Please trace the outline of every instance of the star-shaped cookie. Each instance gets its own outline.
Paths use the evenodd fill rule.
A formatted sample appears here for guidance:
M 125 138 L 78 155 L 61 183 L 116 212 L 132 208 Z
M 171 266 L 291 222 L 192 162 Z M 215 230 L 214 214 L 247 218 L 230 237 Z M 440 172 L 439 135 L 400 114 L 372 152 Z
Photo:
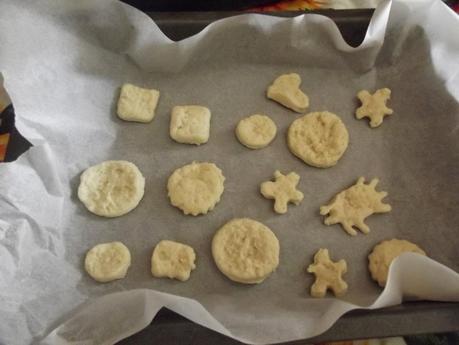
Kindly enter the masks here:
M 340 223 L 345 231 L 354 237 L 357 233 L 354 226 L 366 234 L 370 231 L 369 227 L 364 223 L 365 218 L 375 213 L 385 213 L 391 210 L 390 204 L 384 204 L 381 200 L 387 196 L 387 192 L 377 192 L 375 188 L 380 179 L 374 178 L 368 185 L 364 183 L 365 177 L 360 177 L 356 184 L 337 194 L 328 205 L 320 206 L 320 215 L 328 215 L 323 222 L 327 225 L 331 225 Z
M 268 199 L 275 199 L 274 208 L 275 213 L 284 214 L 287 212 L 287 204 L 291 202 L 297 205 L 302 201 L 304 196 L 303 193 L 296 189 L 296 187 L 300 179 L 300 176 L 294 172 L 291 172 L 287 175 L 283 175 L 280 171 L 276 170 L 274 174 L 275 182 L 270 181 L 264 182 L 261 185 L 260 191 L 263 196 Z
M 382 124 L 384 116 L 393 114 L 393 110 L 387 107 L 386 103 L 390 98 L 391 90 L 387 88 L 378 89 L 374 94 L 371 94 L 366 90 L 359 91 L 357 95 L 362 104 L 356 111 L 356 118 L 361 120 L 364 116 L 370 118 L 370 125 L 372 128 L 380 126 Z
M 328 249 L 320 248 L 314 256 L 314 263 L 309 265 L 306 271 L 315 275 L 316 279 L 310 290 L 311 296 L 320 298 L 325 296 L 328 289 L 331 289 L 336 296 L 342 296 L 347 292 L 348 286 L 346 282 L 342 279 L 342 275 L 347 272 L 347 266 L 346 262 L 343 258 L 339 262 L 334 262 L 330 260 Z

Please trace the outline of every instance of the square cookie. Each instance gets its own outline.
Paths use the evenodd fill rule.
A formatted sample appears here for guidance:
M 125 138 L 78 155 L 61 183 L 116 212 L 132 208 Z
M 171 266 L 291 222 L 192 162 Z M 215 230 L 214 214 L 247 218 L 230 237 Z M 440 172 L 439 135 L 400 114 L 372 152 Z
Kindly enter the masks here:
M 155 110 L 159 100 L 160 92 L 154 89 L 144 89 L 131 84 L 124 84 L 121 89 L 117 110 L 118 116 L 125 121 L 133 121 L 146 123 L 152 121 L 155 115 Z
M 208 142 L 210 131 L 210 122 L 211 114 L 209 109 L 203 106 L 190 105 L 188 106 L 176 106 L 172 109 L 170 127 L 170 135 L 172 139 L 180 143 L 193 144 L 198 145 Z

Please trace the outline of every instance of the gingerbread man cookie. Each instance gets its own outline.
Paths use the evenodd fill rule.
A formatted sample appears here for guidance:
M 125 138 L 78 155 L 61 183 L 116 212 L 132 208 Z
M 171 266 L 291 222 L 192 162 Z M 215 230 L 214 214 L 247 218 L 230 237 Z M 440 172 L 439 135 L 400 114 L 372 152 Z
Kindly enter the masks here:
M 339 262 L 334 262 L 330 260 L 328 249 L 320 248 L 314 256 L 314 263 L 309 265 L 306 271 L 315 275 L 316 279 L 310 290 L 311 296 L 320 298 L 325 296 L 327 289 L 331 289 L 336 296 L 342 296 L 347 292 L 348 286 L 346 282 L 342 279 L 342 275 L 347 272 L 347 266 L 346 262 L 343 258 Z
M 275 199 L 274 208 L 275 212 L 281 214 L 285 214 L 287 211 L 287 204 L 291 202 L 297 205 L 302 201 L 304 197 L 303 193 L 296 189 L 298 183 L 300 179 L 300 176 L 294 172 L 291 172 L 287 175 L 283 175 L 280 171 L 276 170 L 274 174 L 275 182 L 270 181 L 264 182 L 261 185 L 260 191 L 263 196 L 268 199 Z
M 373 94 L 370 94 L 367 90 L 363 90 L 358 93 L 357 96 L 362 103 L 362 104 L 356 111 L 356 118 L 361 120 L 364 116 L 370 118 L 370 125 L 372 128 L 380 126 L 382 124 L 384 116 L 393 114 L 393 110 L 387 107 L 386 103 L 390 98 L 391 90 L 387 88 L 379 89 Z
M 361 176 L 355 185 L 352 186 L 336 195 L 331 202 L 327 205 L 320 207 L 320 215 L 328 215 L 323 222 L 327 225 L 331 225 L 340 223 L 345 231 L 354 237 L 357 233 L 354 226 L 366 234 L 370 231 L 369 227 L 364 223 L 365 218 L 375 213 L 385 213 L 391 210 L 390 204 L 384 204 L 381 200 L 387 196 L 387 192 L 377 192 L 375 188 L 380 179 L 375 178 L 368 184 L 364 184 L 365 178 Z

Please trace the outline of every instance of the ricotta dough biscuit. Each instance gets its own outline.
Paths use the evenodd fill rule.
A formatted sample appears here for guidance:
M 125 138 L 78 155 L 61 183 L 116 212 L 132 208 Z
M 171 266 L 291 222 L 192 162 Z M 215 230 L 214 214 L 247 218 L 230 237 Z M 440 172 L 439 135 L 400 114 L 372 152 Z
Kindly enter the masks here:
M 383 241 L 375 246 L 368 257 L 369 261 L 369 270 L 373 279 L 383 288 L 386 284 L 389 268 L 389 267 L 393 260 L 400 255 L 406 252 L 411 252 L 426 255 L 424 251 L 415 244 L 405 240 L 393 239 L 389 240 Z
M 152 89 L 146 89 L 135 86 L 131 84 L 124 84 L 121 89 L 120 96 L 118 102 L 117 113 L 120 118 L 126 121 L 130 121 L 146 123 L 152 121 L 155 115 L 155 110 L 159 101 L 160 93 L 158 90 Z
M 387 107 L 386 103 L 390 98 L 391 90 L 387 88 L 377 90 L 374 94 L 370 94 L 367 90 L 360 91 L 357 95 L 362 104 L 356 111 L 355 115 L 357 119 L 361 119 L 364 117 L 370 118 L 370 125 L 372 128 L 377 127 L 381 125 L 385 116 L 393 114 L 393 110 Z
M 369 184 L 365 184 L 365 177 L 360 177 L 356 184 L 337 194 L 328 205 L 320 206 L 320 215 L 328 215 L 323 222 L 327 225 L 331 225 L 340 223 L 345 231 L 354 237 L 357 233 L 354 226 L 367 235 L 371 229 L 363 222 L 367 217 L 375 213 L 385 213 L 391 211 L 391 205 L 382 203 L 382 199 L 387 196 L 387 192 L 378 192 L 374 189 L 380 180 L 376 178 L 372 179 Z
M 95 246 L 87 252 L 85 259 L 85 269 L 90 276 L 95 280 L 99 282 L 109 282 L 115 280 L 124 278 L 126 275 L 131 263 L 131 256 L 128 248 L 122 242 L 111 242 L 109 243 L 103 243 Z
M 311 296 L 321 298 L 325 296 L 328 289 L 331 289 L 336 296 L 342 296 L 347 292 L 348 286 L 346 282 L 342 279 L 342 275 L 346 273 L 347 269 L 346 261 L 342 259 L 338 262 L 334 262 L 330 260 L 328 249 L 321 249 L 314 255 L 314 263 L 308 266 L 307 271 L 314 274 L 316 278 L 314 283 L 311 287 L 310 292 Z
M 248 218 L 232 219 L 218 230 L 214 236 L 212 243 L 212 254 L 216 264 L 220 271 L 231 280 L 242 283 L 249 284 L 261 283 L 265 279 L 276 269 L 279 263 L 279 242 L 275 235 L 268 227 L 257 221 Z
M 269 145 L 275 137 L 277 130 L 277 128 L 275 124 L 268 116 L 259 114 L 255 114 L 241 120 L 238 124 L 236 128 L 236 135 L 240 143 L 245 146 L 251 149 L 260 149 L 265 147 Z
M 153 276 L 159 278 L 166 277 L 172 279 L 177 279 L 181 281 L 185 281 L 189 279 L 191 271 L 196 268 L 195 263 L 196 256 L 192 247 L 181 243 L 167 240 L 163 240 L 158 243 L 154 249 L 151 260 L 151 271 Z
M 88 168 L 82 173 L 78 190 L 78 196 L 89 211 L 97 215 L 107 217 L 115 217 L 123 215 L 134 209 L 140 202 L 144 194 L 145 180 L 139 169 L 132 162 L 121 161 L 106 161 Z
M 214 208 L 219 201 L 224 189 L 224 184 L 225 178 L 219 168 L 214 163 L 200 163 L 194 162 L 178 169 L 169 177 L 167 187 L 170 200 L 172 205 L 181 209 L 186 215 L 190 214 L 194 216 L 201 214 L 205 214 Z
M 303 93 L 300 89 L 301 79 L 299 75 L 295 73 L 281 75 L 275 79 L 272 85 L 270 85 L 267 91 L 267 97 L 298 113 L 304 113 L 309 105 L 309 100 L 307 95 Z
M 200 145 L 205 143 L 208 141 L 210 132 L 210 125 L 211 113 L 209 109 L 203 106 L 193 105 L 186 106 L 176 106 L 172 109 L 170 127 L 170 135 L 172 139 L 180 143 Z
M 280 171 L 276 170 L 274 174 L 275 182 L 269 181 L 262 183 L 260 190 L 262 195 L 266 198 L 275 200 L 274 207 L 275 213 L 284 214 L 287 212 L 287 206 L 289 202 L 291 202 L 298 206 L 304 197 L 303 193 L 296 188 L 301 176 L 292 171 L 287 175 L 283 175 Z
M 324 112 L 313 112 L 296 119 L 290 126 L 288 132 L 288 147 L 293 154 L 309 165 L 320 168 L 327 168 L 335 165 L 347 149 L 349 138 L 348 132 L 344 124 L 338 116 L 325 110 Z

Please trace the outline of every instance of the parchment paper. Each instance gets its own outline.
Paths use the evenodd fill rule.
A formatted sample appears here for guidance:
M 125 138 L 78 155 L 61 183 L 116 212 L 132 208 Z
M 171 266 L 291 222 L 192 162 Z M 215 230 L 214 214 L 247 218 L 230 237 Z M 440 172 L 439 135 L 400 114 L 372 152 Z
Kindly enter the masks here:
M 344 312 L 357 307 L 376 308 L 400 303 L 403 295 L 413 298 L 459 301 L 458 225 L 459 167 L 459 64 L 458 18 L 439 1 L 383 2 L 376 11 L 363 44 L 355 49 L 346 45 L 332 21 L 319 15 L 306 15 L 291 19 L 245 15 L 218 21 L 193 37 L 178 43 L 170 41 L 144 13 L 114 1 L 21 1 L 5 0 L 0 3 L 0 67 L 17 114 L 18 129 L 35 145 L 16 162 L 0 165 L 0 343 L 19 344 L 42 341 L 46 344 L 111 344 L 145 327 L 163 305 L 201 324 L 246 342 L 262 343 L 292 340 L 317 335 L 331 326 Z M 298 115 L 265 98 L 265 89 L 279 74 L 295 71 L 303 77 L 302 89 L 311 97 L 310 111 L 328 110 L 341 116 L 350 133 L 350 146 L 337 166 L 326 170 L 309 167 L 289 153 L 286 144 L 286 129 Z M 261 285 L 247 286 L 230 282 L 216 268 L 210 254 L 210 241 L 215 231 L 232 217 L 250 217 L 263 222 L 275 232 L 281 243 L 280 267 Z M 80 174 L 87 167 L 108 159 L 124 159 L 134 162 L 146 177 L 146 195 L 136 210 L 120 218 L 106 219 L 90 214 L 75 196 Z M 324 226 L 318 209 L 338 192 L 354 183 L 359 176 L 380 177 L 380 190 L 388 191 L 393 212 L 368 218 L 371 234 L 350 237 L 338 226 Z M 194 160 L 215 162 L 227 176 L 222 201 L 207 216 L 187 217 L 168 203 L 166 181 L 173 170 Z M 86 251 L 96 243 L 121 240 L 131 249 L 132 266 L 125 280 L 98 285 L 84 273 L 82 263 Z M 193 245 L 197 253 L 197 268 L 186 283 L 150 277 L 150 258 L 153 246 L 163 238 Z M 320 247 L 329 248 L 333 259 L 347 260 L 349 292 L 344 298 L 310 299 L 308 290 L 314 278 L 304 270 Z M 210 142 L 199 147 L 177 144 L 169 138 L 168 127 L 171 107 L 180 104 L 203 104 L 212 110 Z M 116 118 L 115 107 L 120 85 L 125 82 L 162 90 L 155 120 L 149 124 L 126 123 Z M 384 293 L 369 277 L 366 257 L 376 243 L 395 237 L 410 240 L 420 245 L 432 259 L 410 254 L 399 257 L 391 267 L 389 281 Z M 305 199 L 300 206 L 290 206 L 287 215 L 275 215 L 271 202 L 260 195 L 259 184 L 271 178 L 275 169 L 298 172 Z M 279 127 L 277 139 L 264 150 L 251 151 L 237 143 L 233 131 L 240 118 L 258 112 L 269 114 Z M 391 87 L 394 113 L 380 128 L 370 129 L 366 120 L 357 122 L 353 114 L 358 105 L 355 95 L 361 89 L 374 90 L 381 87 Z

